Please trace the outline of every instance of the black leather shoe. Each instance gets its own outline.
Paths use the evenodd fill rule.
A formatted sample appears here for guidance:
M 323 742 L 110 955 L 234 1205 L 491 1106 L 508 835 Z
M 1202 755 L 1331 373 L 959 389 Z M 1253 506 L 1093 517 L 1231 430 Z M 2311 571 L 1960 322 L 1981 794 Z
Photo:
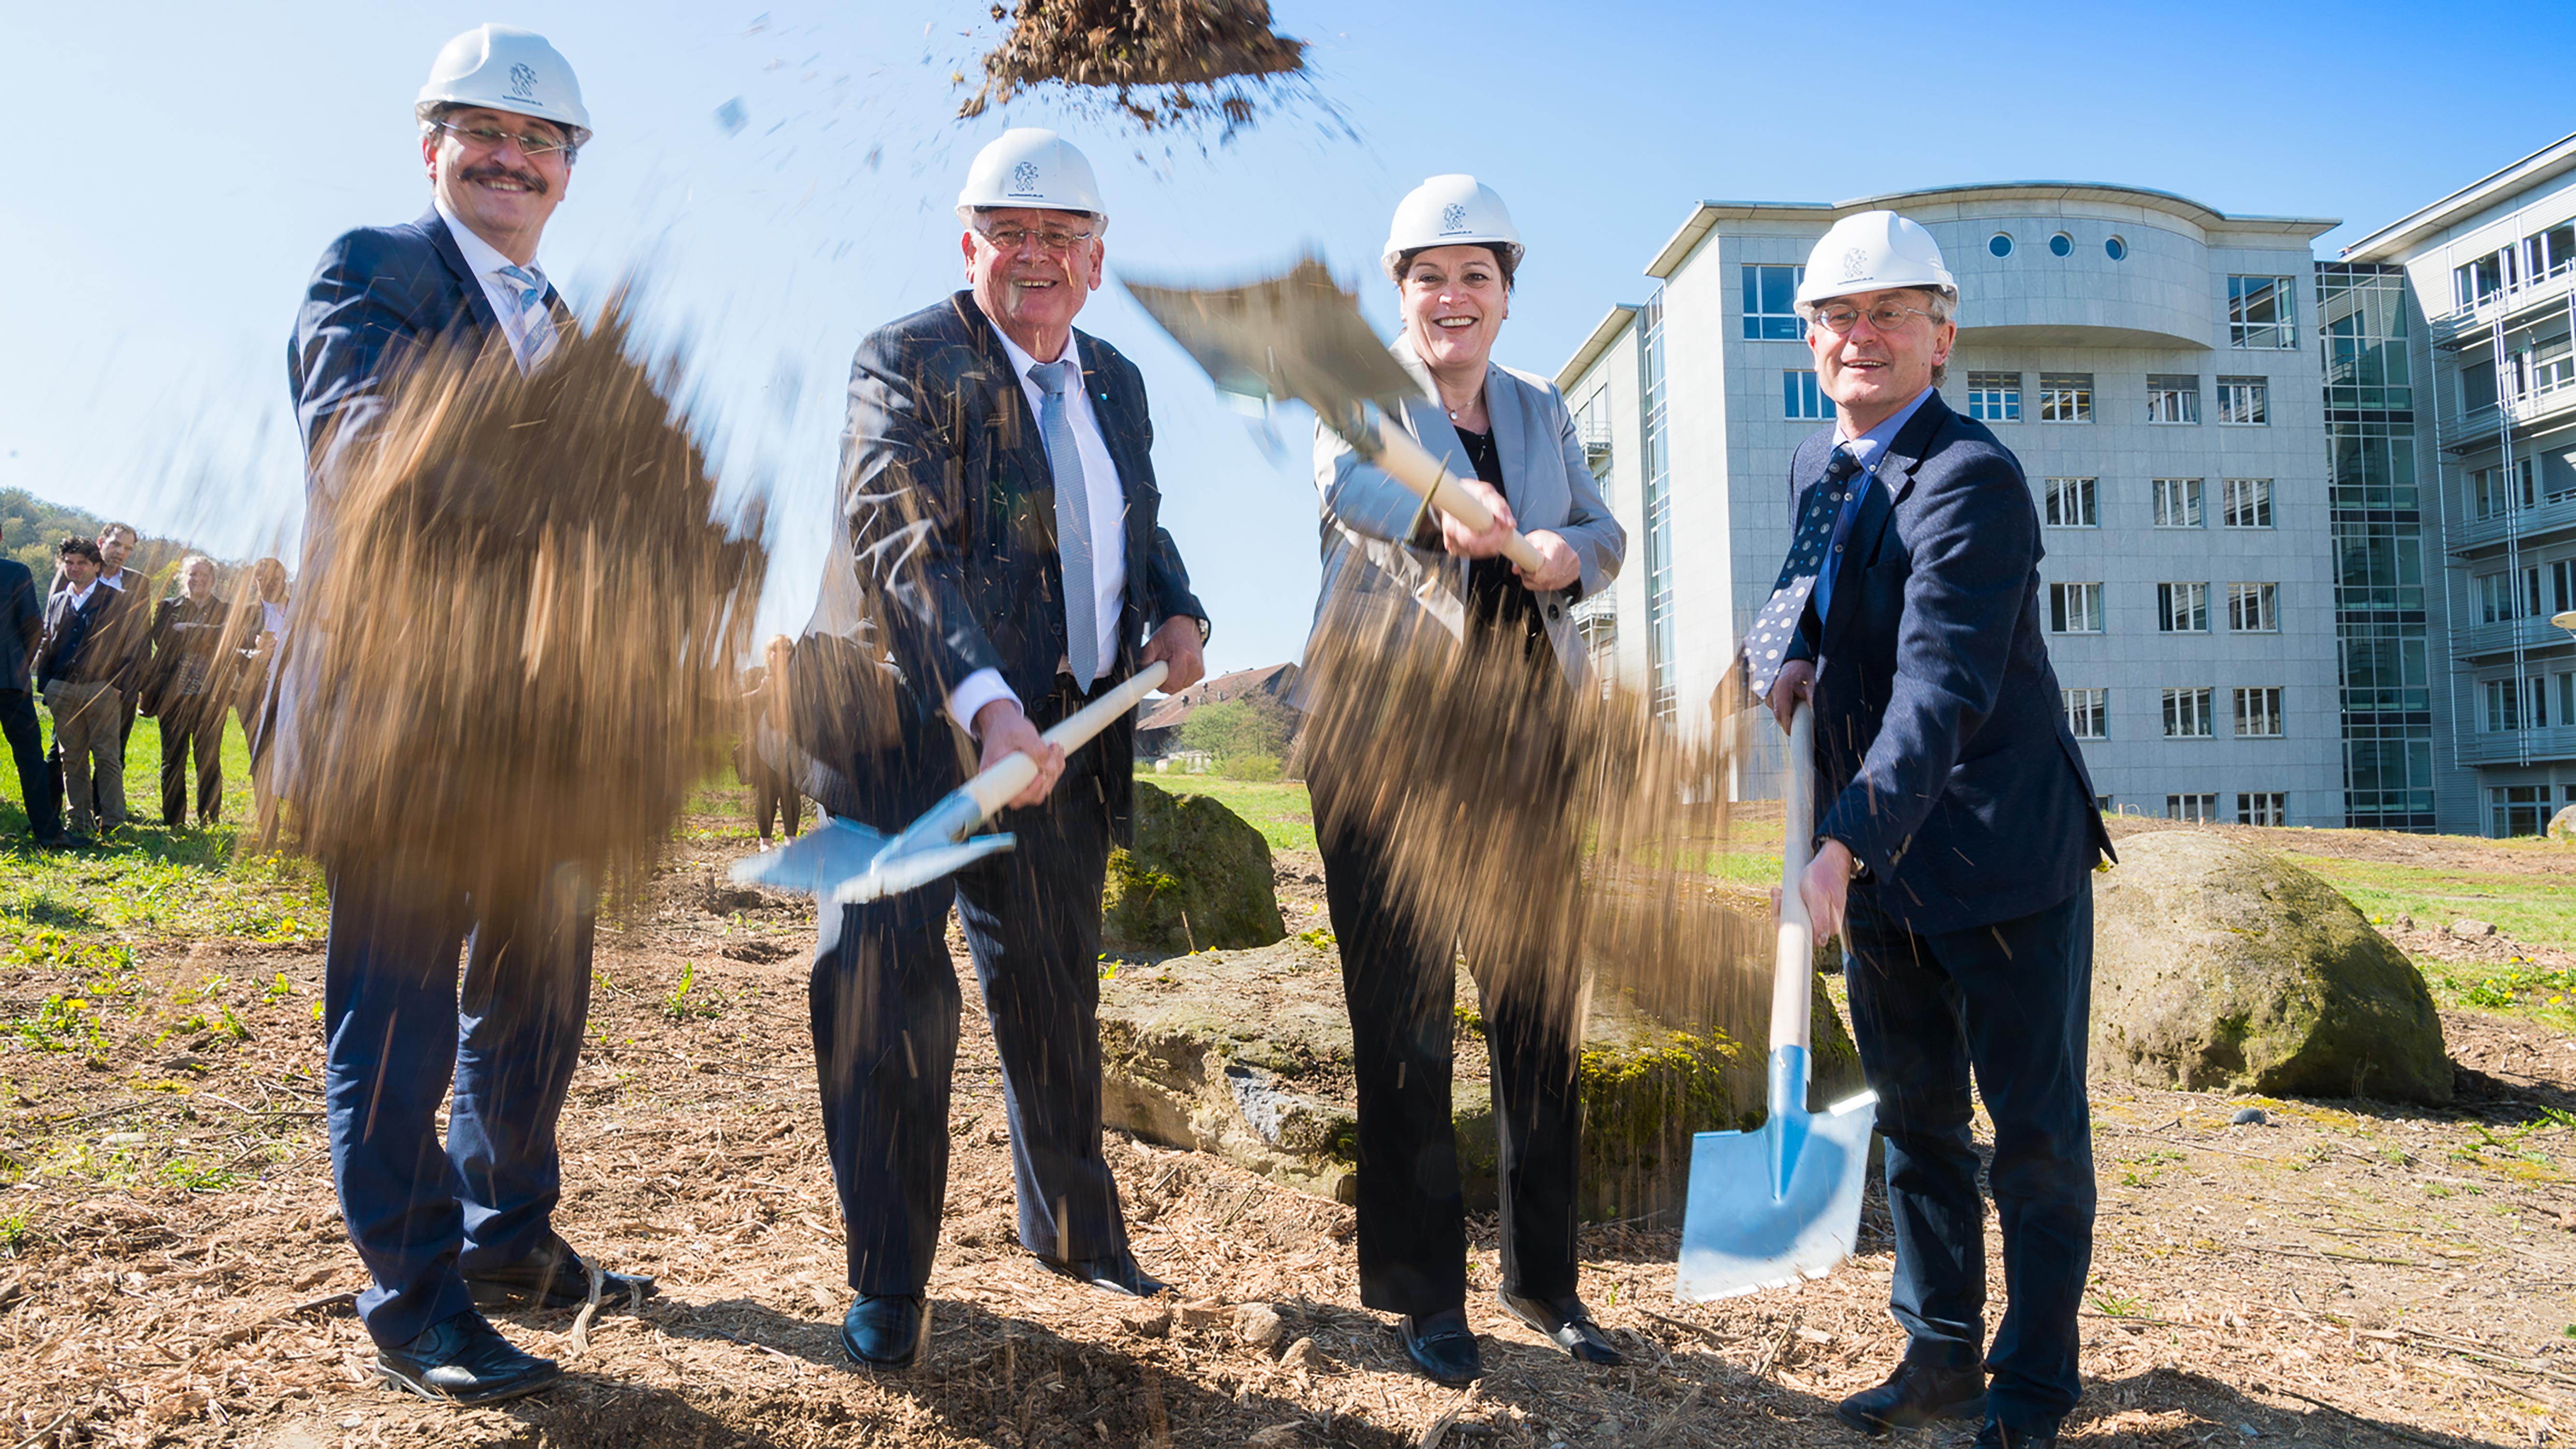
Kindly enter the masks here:
M 564 1308 L 586 1304 L 589 1293 L 588 1268 L 561 1235 L 551 1235 L 548 1244 L 513 1264 L 466 1275 L 466 1281 L 477 1308 Z M 659 1286 L 648 1276 L 604 1272 L 601 1293 L 603 1309 L 628 1302 L 638 1289 L 645 1298 L 657 1295 Z
M 1168 1285 L 1144 1272 L 1131 1255 L 1122 1255 L 1118 1257 L 1067 1261 L 1041 1257 L 1040 1262 L 1050 1270 L 1108 1291 L 1138 1297 L 1151 1297 L 1170 1292 Z
M 842 1347 L 860 1367 L 899 1369 L 912 1365 L 926 1345 L 929 1334 L 929 1315 L 924 1297 L 909 1295 L 863 1295 L 859 1295 L 845 1315 L 840 1335 Z
M 1982 1368 L 1943 1368 L 1908 1360 L 1901 1363 L 1883 1384 L 1845 1398 L 1834 1411 L 1843 1422 L 1873 1437 L 1898 1430 L 1910 1431 L 1936 1419 L 1962 1419 L 1978 1417 L 1985 1413 L 1985 1378 Z
M 1618 1366 L 1625 1362 L 1624 1356 L 1613 1347 L 1579 1298 L 1571 1295 L 1551 1300 L 1525 1297 L 1503 1289 L 1498 1295 L 1501 1303 L 1508 1311 L 1581 1362 L 1603 1366 Z
M 533 1357 L 508 1342 L 477 1312 L 469 1310 L 450 1316 L 398 1348 L 378 1348 L 377 1371 L 385 1382 L 431 1400 L 459 1405 L 479 1405 L 521 1396 L 548 1386 L 562 1376 L 555 1361 Z
M 2054 1449 L 2058 1442 L 2058 1432 L 2054 1427 L 2044 1430 L 2010 1428 L 1990 1418 L 1973 1442 L 1973 1449 Z
M 1480 1347 L 1460 1308 L 1422 1316 L 1403 1315 L 1398 1325 L 1407 1355 L 1426 1376 L 1447 1386 L 1466 1386 L 1482 1376 Z

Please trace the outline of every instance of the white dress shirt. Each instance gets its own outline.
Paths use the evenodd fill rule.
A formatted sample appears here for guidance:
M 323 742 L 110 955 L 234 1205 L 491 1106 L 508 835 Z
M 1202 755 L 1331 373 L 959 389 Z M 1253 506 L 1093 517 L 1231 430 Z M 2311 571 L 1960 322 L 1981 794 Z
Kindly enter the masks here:
M 1092 528 L 1095 611 L 1100 661 L 1105 672 L 1117 659 L 1126 584 L 1124 553 L 1125 494 L 1095 412 L 1088 387 L 1073 387 L 1064 392 L 1067 417 L 1080 460 Z M 952 718 L 971 732 L 975 713 L 997 698 L 1018 699 L 996 669 L 977 670 L 951 690 L 947 705 Z M 996 327 L 996 332 L 1022 384 L 1035 420 L 1043 417 L 1045 391 L 1029 374 L 1040 363 Z M 1079 338 L 1069 338 L 1065 355 L 1078 359 Z
M 75 611 L 84 608 L 103 580 L 95 579 L 90 586 L 68 590 L 70 608 Z
M 541 300 L 538 306 L 522 310 L 519 298 L 522 287 L 499 273 L 515 264 L 450 212 L 443 198 L 434 198 L 435 209 L 446 223 L 467 264 L 479 282 L 525 374 L 544 362 L 558 343 L 550 308 Z M 534 276 L 540 286 L 550 285 L 541 267 L 533 259 L 522 269 Z M 529 341 L 532 331 L 536 337 L 533 347 Z

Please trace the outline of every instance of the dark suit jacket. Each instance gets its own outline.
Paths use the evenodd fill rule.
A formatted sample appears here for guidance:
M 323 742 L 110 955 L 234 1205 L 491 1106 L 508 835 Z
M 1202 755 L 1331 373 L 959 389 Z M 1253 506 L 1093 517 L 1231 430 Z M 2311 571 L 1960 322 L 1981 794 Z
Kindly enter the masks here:
M 1886 451 L 1852 528 L 1827 619 L 1808 607 L 1788 657 L 1819 659 L 1816 693 L 1819 840 L 1840 839 L 1871 873 L 1853 886 L 1856 902 L 1923 934 L 1963 929 L 2024 916 L 2066 900 L 2111 849 L 2046 651 L 2040 602 L 2038 521 L 2021 467 L 1983 424 L 1956 415 L 1937 394 L 1925 401 Z M 1791 470 L 1792 507 L 1821 477 L 1835 441 L 1829 428 L 1800 445 Z
M 13 560 L 0 559 L 0 690 L 29 690 L 33 661 L 44 630 L 43 609 L 30 568 Z
M 1034 715 L 1053 689 L 1066 645 L 1052 473 L 1033 410 L 991 323 L 963 290 L 945 301 L 879 329 L 862 341 L 853 363 L 832 556 L 820 602 L 792 673 L 799 744 L 839 779 L 810 790 L 828 809 L 885 827 L 899 826 L 964 779 L 965 763 L 941 715 L 948 692 L 978 669 L 994 668 Z M 1205 617 L 1172 539 L 1158 521 L 1159 497 L 1151 460 L 1152 430 L 1141 373 L 1112 346 L 1077 331 L 1085 384 L 1125 495 L 1125 596 L 1117 631 L 1118 655 L 1103 684 L 1131 675 L 1146 634 L 1174 616 Z M 824 708 L 830 676 L 879 660 L 896 672 L 901 741 L 889 748 L 855 737 L 845 724 L 849 710 Z M 1118 767 L 1101 775 L 1102 801 L 1121 830 L 1128 814 L 1132 723 L 1120 723 L 1084 748 Z
M 471 349 L 508 344 L 479 280 L 475 278 L 444 219 L 434 209 L 412 223 L 353 229 L 334 240 L 322 255 L 299 310 L 287 357 L 291 400 L 307 455 L 308 494 L 298 595 L 305 596 L 327 575 L 333 540 L 333 507 L 351 450 L 367 445 L 404 372 L 444 345 Z M 291 629 L 282 667 L 274 671 L 275 693 L 260 719 L 292 719 L 295 699 L 318 683 L 309 678 L 312 650 L 293 647 L 304 631 Z M 557 326 L 570 323 L 568 309 L 550 285 L 545 301 Z M 281 772 L 292 771 L 291 748 L 278 760 Z
M 58 678 L 81 683 L 119 683 L 125 671 L 121 625 L 134 601 L 102 583 L 94 588 L 85 606 L 75 610 L 70 588 L 51 596 L 44 605 L 43 636 L 35 656 L 33 673 L 40 689 Z

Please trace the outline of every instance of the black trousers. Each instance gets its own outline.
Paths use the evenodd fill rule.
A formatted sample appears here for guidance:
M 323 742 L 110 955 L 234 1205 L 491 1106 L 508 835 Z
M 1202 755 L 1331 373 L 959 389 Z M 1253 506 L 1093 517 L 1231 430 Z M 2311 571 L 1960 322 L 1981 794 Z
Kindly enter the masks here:
M 1021 1243 L 1059 1262 L 1125 1256 L 1129 1250 L 1117 1188 L 1102 1151 L 1101 1060 L 1097 1023 L 1102 891 L 1111 838 L 1099 770 L 1130 768 L 1123 751 L 1110 760 L 1096 747 L 1076 754 L 1049 800 L 1034 810 L 1006 810 L 983 829 L 1014 833 L 1016 849 L 980 861 L 944 883 L 884 901 L 823 912 L 809 1005 L 826 1137 L 846 1229 L 849 1286 L 861 1294 L 920 1294 L 934 1261 L 948 1168 L 951 1080 L 960 1034 L 962 995 L 944 935 L 953 902 L 974 961 L 1002 1069 Z M 1031 711 L 1041 726 L 1068 712 L 1061 694 Z
M 1308 779 L 1354 1038 L 1358 1151 L 1357 1254 L 1362 1303 L 1376 1310 L 1419 1316 L 1464 1306 L 1464 1208 L 1452 1115 L 1455 932 L 1426 928 L 1395 888 L 1389 874 L 1387 844 L 1344 792 L 1344 776 L 1330 759 L 1309 760 Z M 1480 988 L 1498 1133 L 1503 1287 L 1517 1294 L 1545 1298 L 1573 1295 L 1577 1288 L 1581 1107 L 1577 1077 L 1580 1025 L 1574 991 L 1545 989 L 1547 963 L 1507 962 L 1470 948 L 1469 967 Z M 1573 842 L 1538 841 L 1531 848 L 1562 857 L 1562 870 L 1532 872 L 1534 879 L 1561 880 L 1570 902 L 1578 875 Z
M 220 817 L 222 800 L 221 758 L 227 712 L 219 698 L 208 695 L 179 697 L 164 706 L 159 717 L 161 736 L 160 784 L 164 825 L 175 829 L 186 821 L 189 765 L 194 764 L 197 817 L 200 823 L 211 823 Z
M 2074 895 L 2054 907 L 1993 925 L 1929 935 L 1910 932 L 1856 900 L 1850 914 L 1845 968 L 1859 1053 L 1867 1082 L 1879 1095 L 1875 1124 L 1885 1140 L 1886 1183 L 1896 1242 L 1891 1308 L 1910 1338 L 1907 1358 L 1959 1369 L 1983 1362 L 1991 1371 L 1990 1412 L 2011 1429 L 2051 1431 L 2080 1397 L 2078 1313 L 2092 1253 L 2096 1198 L 2086 1085 L 2092 950 L 2092 901 L 2090 876 Z M 1971 1074 L 1995 1127 L 1991 1176 L 2009 1303 L 1989 1349 L 1985 1341 L 1986 1269 L 1984 1214 L 1971 1135 Z
M 34 837 L 44 839 L 60 831 L 60 779 L 48 762 L 33 693 L 24 689 L 0 689 L 0 733 L 4 733 L 18 774 L 22 798 Z

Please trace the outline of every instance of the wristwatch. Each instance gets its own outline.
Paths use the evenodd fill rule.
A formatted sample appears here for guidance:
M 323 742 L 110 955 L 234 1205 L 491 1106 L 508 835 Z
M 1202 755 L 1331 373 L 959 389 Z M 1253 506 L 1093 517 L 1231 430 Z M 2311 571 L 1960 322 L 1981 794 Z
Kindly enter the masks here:
M 1212 624 L 1207 618 L 1193 616 L 1193 622 L 1197 625 L 1202 647 L 1208 642 L 1212 634 Z

